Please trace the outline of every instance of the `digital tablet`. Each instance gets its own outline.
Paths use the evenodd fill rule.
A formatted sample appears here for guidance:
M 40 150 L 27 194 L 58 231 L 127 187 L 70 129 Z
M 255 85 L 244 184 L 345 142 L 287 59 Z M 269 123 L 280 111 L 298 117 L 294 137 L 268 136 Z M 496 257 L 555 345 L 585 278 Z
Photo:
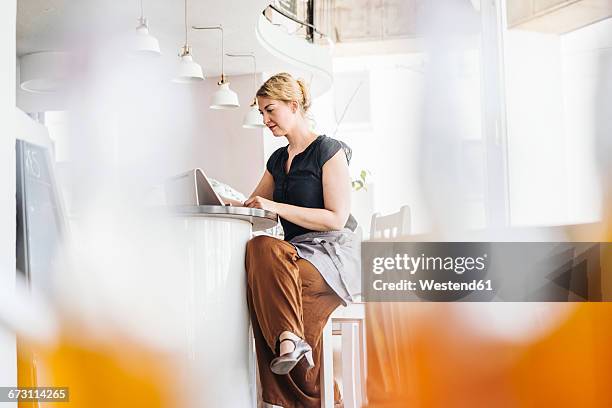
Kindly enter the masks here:
M 176 176 L 166 181 L 165 186 L 166 201 L 168 205 L 176 206 L 189 205 L 197 206 L 204 205 L 225 205 L 223 201 L 213 188 L 210 182 L 204 173 L 200 168 L 196 168 Z

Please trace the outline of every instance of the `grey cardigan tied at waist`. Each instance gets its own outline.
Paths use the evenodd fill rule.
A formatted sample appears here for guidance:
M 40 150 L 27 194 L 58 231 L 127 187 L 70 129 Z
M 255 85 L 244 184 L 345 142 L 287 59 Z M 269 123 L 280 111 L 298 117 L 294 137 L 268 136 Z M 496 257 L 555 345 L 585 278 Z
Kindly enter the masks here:
M 312 263 L 318 270 L 328 284 L 342 300 L 345 306 L 359 299 L 361 294 L 360 238 L 348 228 L 337 231 L 311 232 L 294 237 L 289 241 L 296 248 L 298 255 Z

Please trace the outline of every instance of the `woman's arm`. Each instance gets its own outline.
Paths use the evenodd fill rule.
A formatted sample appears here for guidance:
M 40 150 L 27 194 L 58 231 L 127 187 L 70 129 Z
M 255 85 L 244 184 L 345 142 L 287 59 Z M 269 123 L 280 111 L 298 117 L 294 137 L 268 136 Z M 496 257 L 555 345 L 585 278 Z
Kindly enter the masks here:
M 341 149 L 322 166 L 322 182 L 325 208 L 321 209 L 300 207 L 292 205 L 274 202 L 264 197 L 255 195 L 245 202 L 245 206 L 265 209 L 276 213 L 281 217 L 304 228 L 316 231 L 340 230 L 345 226 L 350 210 L 350 179 L 347 162 L 344 151 Z
M 274 185 L 274 180 L 270 172 L 266 169 L 260 181 L 253 192 L 250 196 L 250 198 L 256 196 L 262 197 L 271 201 L 273 197 Z M 248 200 L 243 203 L 237 200 L 230 199 L 225 197 L 221 197 L 225 203 L 234 206 L 243 206 Z
M 249 197 L 250 198 L 255 196 L 259 196 L 271 200 L 273 199 L 273 194 L 275 185 L 273 177 L 270 172 L 266 169 L 260 181 L 254 190 Z

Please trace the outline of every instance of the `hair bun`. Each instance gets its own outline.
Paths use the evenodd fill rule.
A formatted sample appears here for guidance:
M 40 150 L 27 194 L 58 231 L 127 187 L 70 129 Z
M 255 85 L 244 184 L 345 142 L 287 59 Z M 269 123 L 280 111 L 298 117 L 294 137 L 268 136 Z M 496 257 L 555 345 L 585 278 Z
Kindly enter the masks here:
M 300 111 L 305 115 L 311 106 L 311 98 L 308 86 L 302 79 L 294 79 L 289 73 L 281 72 L 267 79 L 257 92 L 256 96 L 265 97 L 281 101 L 288 102 L 294 101 L 298 103 Z
M 307 84 L 301 79 L 297 79 L 296 81 L 299 86 L 300 90 L 302 94 L 302 105 L 304 112 L 306 112 L 310 109 L 311 103 L 311 99 L 310 92 L 309 92 Z

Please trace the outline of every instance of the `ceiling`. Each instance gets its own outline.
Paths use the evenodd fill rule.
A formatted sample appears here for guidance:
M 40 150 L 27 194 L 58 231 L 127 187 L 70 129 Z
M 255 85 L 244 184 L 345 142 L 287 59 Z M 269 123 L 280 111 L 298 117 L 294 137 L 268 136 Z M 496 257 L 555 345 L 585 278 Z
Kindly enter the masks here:
M 134 32 L 140 12 L 140 0 L 17 0 L 17 56 L 39 51 L 50 50 L 67 50 L 83 44 L 92 44 L 124 34 Z M 258 71 L 275 71 L 282 67 L 282 63 L 261 47 L 254 34 L 257 22 L 263 10 L 271 0 L 187 0 L 188 26 L 223 25 L 225 34 L 225 52 L 244 53 L 252 52 L 257 56 Z M 144 14 L 148 20 L 151 34 L 158 38 L 164 58 L 175 57 L 184 41 L 184 2 L 180 0 L 143 0 Z M 201 64 L 207 75 L 218 75 L 220 71 L 220 31 L 197 31 L 189 30 L 189 42 L 193 48 L 194 59 Z M 244 58 L 225 58 L 225 72 L 230 75 L 252 73 L 252 60 Z

